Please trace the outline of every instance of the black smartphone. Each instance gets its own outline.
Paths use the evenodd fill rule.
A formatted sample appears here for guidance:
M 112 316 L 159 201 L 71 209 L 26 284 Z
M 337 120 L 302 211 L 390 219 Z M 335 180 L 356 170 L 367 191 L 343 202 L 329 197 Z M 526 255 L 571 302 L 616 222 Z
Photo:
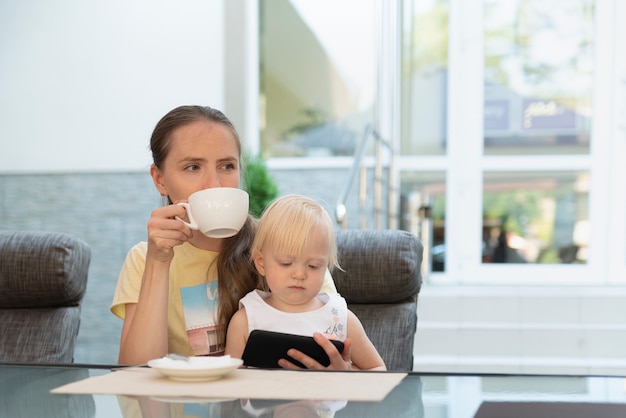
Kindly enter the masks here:
M 275 368 L 281 368 L 278 364 L 278 360 L 282 358 L 286 359 L 299 367 L 306 368 L 303 364 L 295 360 L 287 355 L 287 351 L 292 348 L 300 351 L 312 358 L 324 366 L 330 365 L 330 359 L 323 349 L 316 343 L 313 337 L 305 336 L 261 330 L 253 330 L 250 334 L 242 356 L 243 364 L 247 366 L 270 369 Z M 343 352 L 344 346 L 343 342 L 336 340 L 330 340 L 341 354 Z

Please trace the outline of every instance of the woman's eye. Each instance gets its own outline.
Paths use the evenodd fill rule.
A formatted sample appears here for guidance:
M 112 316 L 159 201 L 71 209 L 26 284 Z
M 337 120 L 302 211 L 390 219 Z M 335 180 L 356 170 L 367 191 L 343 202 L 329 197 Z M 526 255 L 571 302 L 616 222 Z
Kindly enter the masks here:
M 199 167 L 198 165 L 193 164 L 185 167 L 185 170 L 188 171 L 196 171 L 200 168 Z
M 236 165 L 233 163 L 227 163 L 222 166 L 224 170 L 234 170 L 236 169 Z

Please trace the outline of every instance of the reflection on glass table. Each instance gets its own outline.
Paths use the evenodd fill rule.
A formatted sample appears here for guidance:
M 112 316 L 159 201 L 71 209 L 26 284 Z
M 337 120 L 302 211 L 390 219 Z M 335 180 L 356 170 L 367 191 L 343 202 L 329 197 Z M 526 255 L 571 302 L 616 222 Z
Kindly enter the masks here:
M 495 411 L 499 416 L 516 417 L 531 410 L 533 418 L 544 416 L 547 410 L 552 417 L 561 416 L 578 417 L 582 411 L 589 416 L 626 416 L 626 381 L 625 377 L 580 376 L 452 375 L 411 373 L 380 402 L 280 400 L 190 398 L 140 397 L 105 395 L 67 395 L 51 394 L 50 390 L 68 383 L 109 373 L 113 367 L 76 365 L 60 366 L 0 364 L 0 416 L 15 417 L 181 417 L 282 417 L 287 416 L 308 417 L 404 417 L 479 418 Z

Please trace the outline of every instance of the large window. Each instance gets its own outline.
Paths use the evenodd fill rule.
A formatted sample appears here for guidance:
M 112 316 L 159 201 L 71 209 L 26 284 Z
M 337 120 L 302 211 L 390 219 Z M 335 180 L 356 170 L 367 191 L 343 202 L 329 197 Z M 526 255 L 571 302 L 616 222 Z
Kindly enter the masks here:
M 402 62 L 401 66 L 402 88 L 402 110 L 400 152 L 405 155 L 441 155 L 446 153 L 447 126 L 447 99 L 446 94 L 448 82 L 448 44 L 449 8 L 448 1 L 428 1 L 412 0 L 403 2 L 402 17 Z
M 595 12 L 594 0 L 486 0 L 484 4 L 484 141 L 486 154 L 506 154 L 513 155 L 526 154 L 545 155 L 588 154 L 591 130 L 595 40 L 594 22 Z
M 389 187 L 399 193 L 397 218 L 399 226 L 419 234 L 426 243 L 431 283 L 492 284 L 626 284 L 626 193 L 618 180 L 624 177 L 625 72 L 621 49 L 626 39 L 614 16 L 624 15 L 624 7 L 616 0 L 485 0 L 481 1 L 405 0 L 396 2 L 334 2 L 333 20 L 326 12 L 325 25 L 315 23 L 315 6 L 302 7 L 299 1 L 262 2 L 262 93 L 264 108 L 262 151 L 279 166 L 278 157 L 310 157 L 301 161 L 303 167 L 316 156 L 316 166 L 336 164 L 340 156 L 352 156 L 364 126 L 391 123 L 394 127 L 386 130 L 395 153 L 394 166 L 384 166 L 400 183 Z M 298 51 L 280 49 L 294 41 L 271 32 L 285 29 L 287 22 L 312 40 L 314 54 L 300 61 Z M 351 46 L 352 65 L 359 59 L 361 71 L 345 72 L 332 49 L 346 43 Z M 384 71 L 389 57 L 380 36 L 394 39 L 399 48 L 397 71 Z M 398 79 L 397 103 L 384 96 Z M 275 7 L 294 13 L 291 19 L 274 20 L 279 14 Z M 389 25 L 391 15 L 379 12 L 388 7 L 399 25 Z M 291 52 L 293 63 L 277 68 Z M 284 57 L 271 62 L 274 57 L 273 47 Z M 386 115 L 380 109 L 389 107 L 393 110 Z M 401 4 L 397 12 L 390 4 Z M 332 34 L 333 43 L 324 42 Z
M 372 121 L 375 87 L 375 41 L 373 0 L 316 1 L 300 0 L 260 0 L 261 102 L 261 146 L 263 155 L 270 158 L 342 156 L 354 154 L 355 147 L 367 124 Z
M 573 0 L 486 0 L 482 2 L 403 1 L 402 113 L 401 164 L 403 170 L 401 187 L 432 204 L 430 228 L 420 228 L 431 247 L 432 282 L 519 284 L 553 283 L 592 284 L 624 282 L 616 272 L 624 270 L 624 234 L 610 233 L 611 224 L 623 231 L 623 190 L 615 188 L 613 174 L 624 170 L 613 166 L 611 152 L 623 139 L 623 129 L 612 136 L 611 117 L 621 106 L 609 92 L 623 92 L 623 83 L 615 74 L 624 64 L 616 65 L 612 55 L 621 41 L 616 27 L 610 25 L 613 1 Z M 613 247 L 622 248 L 619 264 L 612 259 Z

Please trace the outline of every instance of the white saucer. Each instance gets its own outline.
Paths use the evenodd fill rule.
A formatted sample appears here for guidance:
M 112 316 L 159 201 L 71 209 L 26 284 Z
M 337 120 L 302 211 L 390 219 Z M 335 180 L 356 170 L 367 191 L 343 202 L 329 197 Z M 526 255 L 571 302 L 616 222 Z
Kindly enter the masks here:
M 187 361 L 174 360 L 167 358 L 153 359 L 147 365 L 173 380 L 185 382 L 195 382 L 215 380 L 220 378 L 233 371 L 244 363 L 241 359 L 230 358 L 229 356 L 221 357 L 192 357 Z

